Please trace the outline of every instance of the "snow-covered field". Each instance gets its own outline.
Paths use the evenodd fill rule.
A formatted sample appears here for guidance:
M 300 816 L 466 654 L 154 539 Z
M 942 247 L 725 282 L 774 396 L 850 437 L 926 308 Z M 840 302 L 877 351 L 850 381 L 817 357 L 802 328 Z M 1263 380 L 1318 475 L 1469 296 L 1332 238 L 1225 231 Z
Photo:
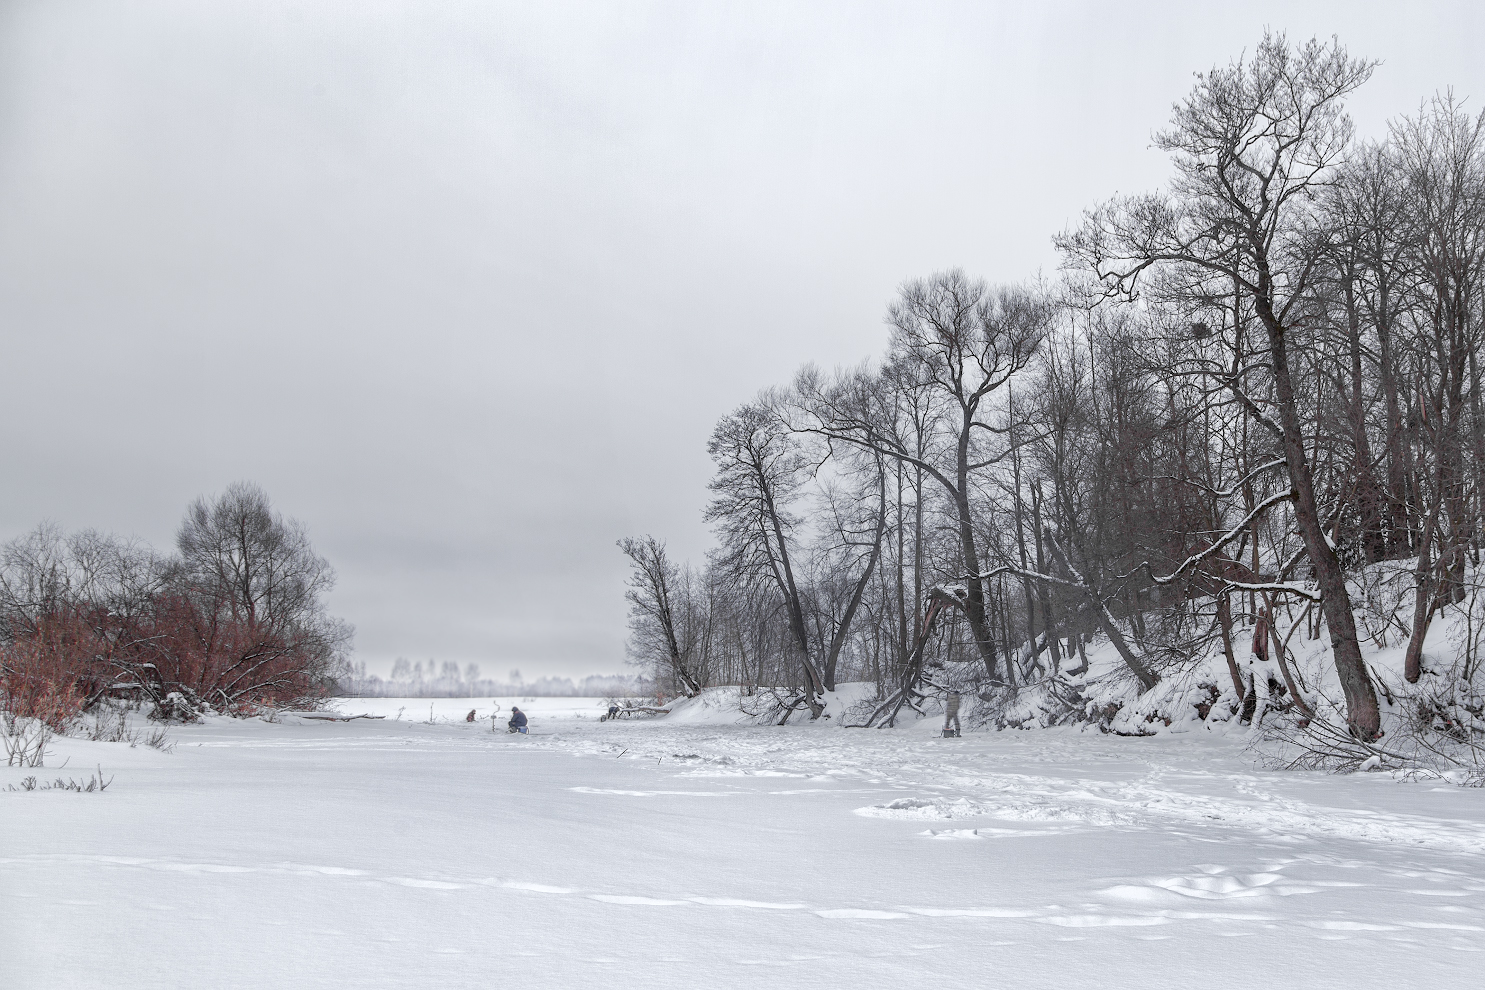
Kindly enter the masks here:
M 1479 978 L 1485 947 L 1485 791 L 1395 781 L 1383 773 L 1339 777 L 1258 770 L 1236 736 L 1121 738 L 1073 729 L 937 737 L 933 722 L 895 731 L 729 726 L 710 716 L 599 724 L 597 699 L 515 699 L 533 718 L 528 738 L 461 721 L 470 707 L 488 717 L 492 701 L 437 700 L 428 725 L 428 700 L 380 700 L 340 705 L 389 717 L 341 723 L 215 719 L 172 730 L 174 753 L 63 738 L 45 770 L 0 769 L 0 980 L 4 987 L 343 987 L 913 987 L 1470 986 Z M 24 777 L 83 777 L 99 763 L 114 782 L 104 794 L 3 790 Z

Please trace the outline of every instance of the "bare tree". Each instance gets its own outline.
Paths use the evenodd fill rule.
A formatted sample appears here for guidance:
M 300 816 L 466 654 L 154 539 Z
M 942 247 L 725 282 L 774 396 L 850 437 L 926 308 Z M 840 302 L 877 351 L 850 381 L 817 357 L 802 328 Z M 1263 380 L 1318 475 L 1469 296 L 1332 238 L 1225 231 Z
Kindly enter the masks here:
M 817 579 L 813 610 L 819 630 L 817 637 L 823 657 L 823 682 L 826 690 L 835 690 L 841 655 L 853 631 L 853 625 L 869 585 L 875 575 L 888 525 L 888 505 L 885 468 L 880 458 L 874 458 L 875 510 L 868 515 L 862 512 L 867 497 L 860 491 L 842 492 L 835 489 L 826 490 L 823 500 L 829 513 L 828 545 L 819 556 L 824 573 Z M 843 508 L 842 502 L 856 510 Z M 865 561 L 859 560 L 864 550 Z
M 1281 441 L 1294 515 L 1319 587 L 1351 729 L 1367 740 L 1381 732 L 1377 697 L 1363 660 L 1344 572 L 1328 535 L 1317 498 L 1292 364 L 1305 303 L 1314 278 L 1320 248 L 1312 234 L 1312 203 L 1343 162 L 1352 128 L 1342 101 L 1368 78 L 1375 64 L 1352 58 L 1336 41 L 1291 47 L 1284 35 L 1266 34 L 1252 57 L 1200 75 L 1193 91 L 1176 107 L 1172 127 L 1156 136 L 1156 145 L 1171 153 L 1178 173 L 1169 194 L 1118 200 L 1092 211 L 1079 231 L 1059 238 L 1059 246 L 1088 267 L 1114 295 L 1133 297 L 1142 274 L 1155 266 L 1176 269 L 1170 277 L 1192 303 L 1215 296 L 1213 283 L 1239 286 L 1266 334 L 1271 396 L 1266 399 L 1250 390 L 1251 368 L 1234 363 L 1225 382 L 1235 397 Z
M 689 697 L 699 694 L 704 685 L 692 670 L 680 639 L 678 614 L 682 603 L 677 601 L 678 567 L 669 557 L 664 543 L 652 536 L 620 539 L 618 546 L 631 561 L 633 568 L 626 597 L 631 607 L 631 651 L 636 657 L 669 675 L 673 683 Z
M 168 589 L 175 599 L 156 609 L 163 616 L 174 616 L 176 646 L 199 658 L 193 663 L 174 663 L 175 674 L 161 685 L 165 691 L 173 688 L 171 680 L 196 692 L 204 701 L 233 705 L 240 698 L 300 686 L 327 685 L 337 677 L 352 635 L 350 627 L 329 615 L 323 597 L 334 587 L 335 571 L 313 550 L 305 526 L 274 511 L 266 493 L 257 485 L 239 481 L 213 500 L 198 498 L 189 508 L 176 536 L 177 557 L 168 570 Z M 165 677 L 165 669 L 157 663 L 152 676 Z
M 808 461 L 768 401 L 745 405 L 719 422 L 707 447 L 718 469 L 710 486 L 714 494 L 705 517 L 716 525 L 720 543 L 718 558 L 730 572 L 742 578 L 762 576 L 777 590 L 787 617 L 791 643 L 802 679 L 800 703 L 808 707 L 815 719 L 824 712 L 822 697 L 827 688 L 822 660 L 813 654 L 806 618 L 805 592 L 797 564 L 796 519 L 791 510 L 803 482 Z
M 881 457 L 909 465 L 935 481 L 952 504 L 958 542 L 958 580 L 966 588 L 960 601 L 980 660 L 989 678 L 996 679 L 996 638 L 987 607 L 974 501 L 979 475 L 1006 457 L 1005 424 L 1000 420 L 996 394 L 1031 361 L 1052 323 L 1053 308 L 1041 294 L 1018 288 L 995 289 L 956 270 L 907 283 L 887 314 L 892 330 L 888 364 L 882 375 L 887 389 L 873 390 L 849 379 L 828 382 L 808 370 L 797 382 L 803 413 L 798 428 L 834 441 L 853 443 Z M 907 435 L 894 411 L 893 391 L 921 397 L 933 413 L 920 421 L 921 436 Z
M 1485 288 L 1485 112 L 1471 119 L 1451 95 L 1436 97 L 1423 111 L 1392 126 L 1395 164 L 1405 181 L 1404 244 L 1417 273 L 1421 304 L 1412 311 L 1418 337 L 1417 388 L 1425 456 L 1434 468 L 1426 483 L 1430 496 L 1415 575 L 1417 584 L 1413 629 L 1407 651 L 1405 679 L 1414 683 L 1421 676 L 1421 646 L 1435 610 L 1443 603 L 1464 599 L 1466 553 L 1478 521 L 1466 460 L 1474 439 L 1467 428 L 1471 396 L 1478 398 L 1480 382 L 1475 358 L 1485 341 L 1485 320 L 1480 297 Z

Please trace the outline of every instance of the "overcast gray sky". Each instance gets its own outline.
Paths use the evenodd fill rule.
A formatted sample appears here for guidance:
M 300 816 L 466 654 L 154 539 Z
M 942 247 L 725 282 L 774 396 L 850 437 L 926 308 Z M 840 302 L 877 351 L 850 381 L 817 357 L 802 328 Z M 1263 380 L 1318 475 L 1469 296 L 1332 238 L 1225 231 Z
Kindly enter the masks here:
M 358 657 L 384 674 L 395 656 L 480 663 L 489 674 L 581 674 L 622 670 L 625 611 L 619 536 L 655 532 L 684 557 L 705 552 L 706 438 L 717 417 L 807 361 L 850 365 L 883 349 L 882 308 L 901 280 L 956 265 L 1001 282 L 1056 269 L 1049 238 L 1101 197 L 1159 186 L 1167 169 L 1148 141 L 1198 70 L 1229 60 L 1271 26 L 1297 36 L 1330 35 L 1385 64 L 1351 104 L 1361 132 L 1373 134 L 1441 87 L 1485 101 L 1480 4 L 1228 3 L 1208 15 L 1190 3 L 716 4 L 109 2 L 0 3 L 0 342 L 4 480 L 0 487 L 0 540 L 48 520 L 127 533 L 167 547 L 188 500 L 242 478 L 260 482 L 340 572 L 332 609 L 358 627 Z

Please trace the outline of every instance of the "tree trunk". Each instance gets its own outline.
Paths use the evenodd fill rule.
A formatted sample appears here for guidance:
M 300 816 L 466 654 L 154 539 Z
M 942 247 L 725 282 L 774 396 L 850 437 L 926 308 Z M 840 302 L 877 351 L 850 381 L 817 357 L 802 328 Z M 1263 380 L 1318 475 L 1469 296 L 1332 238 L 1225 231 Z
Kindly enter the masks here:
M 987 618 L 981 570 L 974 534 L 973 519 L 969 503 L 969 446 L 973 409 L 965 411 L 958 442 L 956 470 L 957 489 L 954 493 L 963 561 L 966 569 L 966 595 L 962 608 L 969 626 L 979 656 L 990 679 L 996 680 L 997 659 L 992 629 Z
M 1060 648 L 1058 639 L 1054 634 L 1055 627 L 1052 616 L 1051 599 L 1050 592 L 1045 583 L 1039 583 L 1037 588 L 1039 608 L 1043 624 L 1043 635 L 1045 647 L 1050 650 L 1053 671 L 1060 669 Z M 1046 563 L 1043 542 L 1043 530 L 1040 507 L 1041 503 L 1040 487 L 1035 485 L 1032 489 L 1032 504 L 1037 570 L 1042 573 L 1046 573 Z
M 823 677 L 810 655 L 808 635 L 801 600 L 793 574 L 781 521 L 770 488 L 760 472 L 760 486 L 768 524 L 777 543 L 777 559 L 771 562 L 776 584 L 783 597 L 793 646 L 798 653 L 799 666 L 803 677 L 804 703 L 810 708 L 812 720 L 823 714 L 824 706 L 820 699 L 825 689 Z
M 1352 469 L 1356 503 L 1361 519 L 1361 533 L 1364 556 L 1368 563 L 1376 563 L 1386 555 L 1386 535 L 1384 531 L 1381 493 L 1372 466 L 1371 451 L 1366 424 L 1360 316 L 1355 298 L 1354 278 L 1348 277 L 1345 284 L 1351 384 L 1348 409 L 1352 438 Z
M 1013 447 L 1012 453 L 1014 522 L 1021 566 L 1023 570 L 1031 570 L 1025 533 L 1024 507 L 1021 492 L 1021 480 L 1019 448 Z M 1038 660 L 1041 652 L 1037 627 L 1036 591 L 1031 579 L 1022 577 L 1026 614 L 1027 646 L 1033 661 Z M 1038 570 L 1042 569 L 1043 563 L 1038 558 Z
M 1421 660 L 1423 643 L 1431 624 L 1435 594 L 1434 563 L 1432 559 L 1432 544 L 1437 525 L 1440 507 L 1437 501 L 1428 516 L 1420 543 L 1418 560 L 1414 574 L 1415 580 L 1415 592 L 1414 615 L 1410 637 L 1405 653 L 1405 679 L 1410 683 L 1416 683 L 1421 676 Z
M 1335 666 L 1346 701 L 1348 722 L 1353 733 L 1368 742 L 1381 735 L 1379 702 L 1362 656 L 1353 611 L 1341 564 L 1326 536 L 1320 519 L 1288 360 L 1286 334 L 1264 290 L 1255 297 L 1256 309 L 1268 333 L 1276 399 L 1280 419 L 1281 439 L 1291 483 L 1296 523 L 1315 573 L 1329 632 Z
M 1241 701 L 1244 697 L 1245 689 L 1242 680 L 1241 671 L 1236 659 L 1232 641 L 1232 620 L 1229 593 L 1223 590 L 1217 594 L 1216 607 L 1224 654 L 1237 697 Z
M 854 587 L 845 611 L 831 638 L 825 665 L 824 686 L 827 691 L 835 691 L 835 674 L 840 653 L 848 637 L 852 622 L 861 602 L 865 589 L 875 570 L 885 534 L 887 510 L 885 470 L 879 457 L 877 463 L 879 478 L 879 509 L 873 544 L 867 563 Z

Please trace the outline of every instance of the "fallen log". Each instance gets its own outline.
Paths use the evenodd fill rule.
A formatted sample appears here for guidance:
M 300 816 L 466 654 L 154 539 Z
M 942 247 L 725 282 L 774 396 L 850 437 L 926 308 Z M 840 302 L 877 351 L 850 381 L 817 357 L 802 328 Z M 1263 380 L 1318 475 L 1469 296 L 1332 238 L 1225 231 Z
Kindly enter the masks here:
M 644 706 L 622 708 L 611 715 L 607 714 L 600 717 L 600 721 L 605 721 L 611 718 L 615 719 L 635 714 L 658 715 L 670 714 L 670 709 Z
M 357 719 L 385 719 L 385 715 L 377 715 L 361 714 L 348 716 L 331 713 L 309 712 L 289 713 L 294 714 L 301 718 L 320 721 L 332 721 L 347 722 Z

